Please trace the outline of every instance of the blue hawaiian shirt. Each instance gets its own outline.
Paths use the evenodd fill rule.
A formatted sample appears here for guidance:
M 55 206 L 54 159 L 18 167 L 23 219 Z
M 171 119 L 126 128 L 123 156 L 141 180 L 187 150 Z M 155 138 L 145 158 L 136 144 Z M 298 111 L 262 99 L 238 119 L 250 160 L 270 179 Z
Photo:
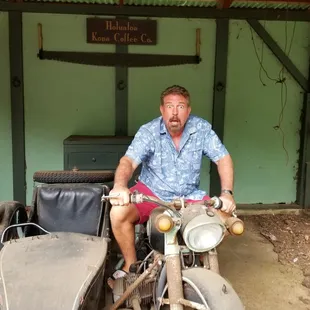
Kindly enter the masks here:
M 212 129 L 210 123 L 203 119 L 194 115 L 190 115 L 185 126 L 178 151 L 175 147 L 173 141 L 165 125 L 161 116 L 140 127 L 136 134 L 125 155 L 135 161 L 138 165 L 142 163 L 142 167 L 139 179 L 144 184 L 149 187 L 151 191 L 161 199 L 165 201 L 170 201 L 178 197 L 183 197 L 186 199 L 201 199 L 206 195 L 205 191 L 199 189 L 200 181 L 200 173 L 203 156 L 207 156 L 211 161 L 215 162 L 227 154 L 227 150 L 218 137 Z

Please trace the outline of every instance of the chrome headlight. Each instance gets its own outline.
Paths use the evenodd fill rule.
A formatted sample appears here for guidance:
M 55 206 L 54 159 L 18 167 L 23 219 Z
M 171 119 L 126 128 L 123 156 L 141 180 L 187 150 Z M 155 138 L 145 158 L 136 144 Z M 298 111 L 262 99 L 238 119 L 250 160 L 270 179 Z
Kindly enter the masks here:
M 225 227 L 218 217 L 214 214 L 211 216 L 207 214 L 202 214 L 193 218 L 186 226 L 183 231 L 183 238 L 188 248 L 196 252 L 205 252 L 210 250 L 214 248 L 221 242 L 224 237 L 226 228 Z

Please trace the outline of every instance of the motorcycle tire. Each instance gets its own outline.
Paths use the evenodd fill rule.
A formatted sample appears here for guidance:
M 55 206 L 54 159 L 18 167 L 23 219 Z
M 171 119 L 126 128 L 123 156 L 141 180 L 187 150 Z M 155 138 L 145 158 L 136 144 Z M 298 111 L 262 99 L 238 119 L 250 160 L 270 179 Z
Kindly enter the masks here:
M 189 300 L 199 303 L 203 303 L 199 295 L 196 290 L 198 289 L 199 291 L 205 299 L 208 305 L 211 310 L 244 310 L 245 308 L 241 300 L 236 292 L 233 288 L 228 281 L 218 274 L 209 270 L 202 268 L 192 268 L 182 271 L 182 274 L 184 286 L 184 297 Z
M 33 181 L 36 182 L 49 184 L 62 183 L 101 183 L 112 182 L 114 179 L 114 171 L 107 170 L 91 171 L 77 171 L 65 170 L 63 171 L 38 171 L 34 173 L 33 177 Z

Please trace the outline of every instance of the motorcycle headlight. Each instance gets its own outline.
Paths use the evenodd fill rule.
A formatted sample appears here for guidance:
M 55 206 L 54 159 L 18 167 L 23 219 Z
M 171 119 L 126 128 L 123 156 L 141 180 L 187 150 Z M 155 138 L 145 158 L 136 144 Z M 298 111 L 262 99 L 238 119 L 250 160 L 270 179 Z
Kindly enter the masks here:
M 210 216 L 206 214 L 201 214 L 190 221 L 186 226 L 183 231 L 183 238 L 188 248 L 196 252 L 205 252 L 210 250 L 214 248 L 221 242 L 224 237 L 225 233 L 225 227 L 222 223 L 217 216 Z

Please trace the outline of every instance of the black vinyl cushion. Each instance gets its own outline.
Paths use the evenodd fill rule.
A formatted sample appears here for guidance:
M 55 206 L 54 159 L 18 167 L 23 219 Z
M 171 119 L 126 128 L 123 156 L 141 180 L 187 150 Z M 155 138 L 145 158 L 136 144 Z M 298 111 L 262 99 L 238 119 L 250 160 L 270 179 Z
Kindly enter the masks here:
M 44 184 L 37 188 L 37 202 L 36 200 L 37 223 L 45 229 L 51 232 L 74 232 L 92 235 L 99 235 L 99 231 L 103 213 L 101 199 L 102 196 L 105 192 L 105 187 L 99 184 Z

